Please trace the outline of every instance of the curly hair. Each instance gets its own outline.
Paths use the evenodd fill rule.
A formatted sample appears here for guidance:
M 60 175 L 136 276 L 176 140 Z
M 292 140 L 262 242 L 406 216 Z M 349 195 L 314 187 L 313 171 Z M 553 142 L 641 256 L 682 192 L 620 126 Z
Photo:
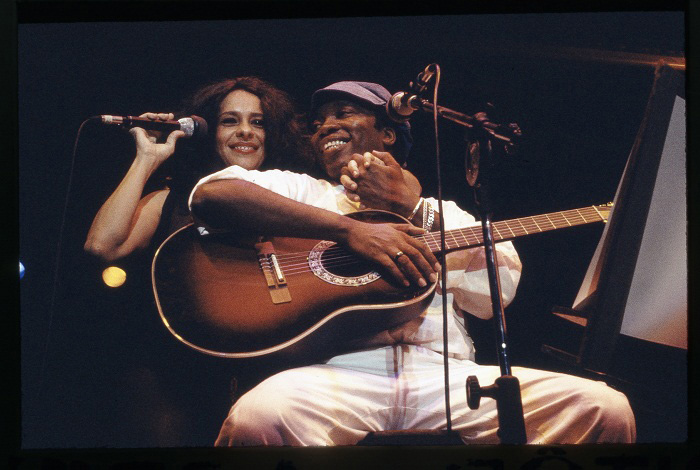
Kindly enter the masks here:
M 253 76 L 243 76 L 216 81 L 200 89 L 184 101 L 182 108 L 177 117 L 196 115 L 201 117 L 208 123 L 209 131 L 205 138 L 182 141 L 185 158 L 181 159 L 183 164 L 175 171 L 175 179 L 188 185 L 206 175 L 223 168 L 223 163 L 216 151 L 216 127 L 218 123 L 220 106 L 223 101 L 232 91 L 241 89 L 259 97 L 264 117 L 265 143 L 266 154 L 260 170 L 273 168 L 297 171 L 304 171 L 313 164 L 313 154 L 308 138 L 303 134 L 304 126 L 303 120 L 295 111 L 295 105 L 291 96 L 263 79 Z

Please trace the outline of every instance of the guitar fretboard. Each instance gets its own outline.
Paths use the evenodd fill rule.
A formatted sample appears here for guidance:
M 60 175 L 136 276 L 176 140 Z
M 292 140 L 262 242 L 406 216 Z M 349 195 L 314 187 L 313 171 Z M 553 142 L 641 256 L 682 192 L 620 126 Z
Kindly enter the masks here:
M 502 241 L 512 239 L 520 236 L 602 221 L 606 221 L 610 208 L 603 206 L 592 206 L 583 208 L 513 219 L 491 223 L 494 241 Z M 483 245 L 482 225 L 445 231 L 445 246 L 447 251 Z M 433 252 L 441 251 L 440 235 L 438 231 L 419 236 L 428 244 Z

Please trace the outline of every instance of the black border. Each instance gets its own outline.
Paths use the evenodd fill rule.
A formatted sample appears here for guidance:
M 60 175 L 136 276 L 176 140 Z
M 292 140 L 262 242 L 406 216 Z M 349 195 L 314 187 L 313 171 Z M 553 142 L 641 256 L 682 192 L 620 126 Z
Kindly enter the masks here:
M 691 399 L 690 439 L 688 443 L 671 445 L 516 447 L 490 446 L 471 446 L 463 448 L 362 448 L 302 449 L 295 448 L 243 449 L 101 449 L 20 451 L 19 348 L 19 317 L 11 314 L 3 317 L 2 339 L 4 391 L 2 400 L 3 446 L 8 450 L 5 461 L 8 468 L 283 468 L 421 468 L 537 468 L 536 463 L 548 460 L 568 460 L 580 468 L 700 468 L 700 453 L 695 449 L 697 404 Z M 689 128 L 688 145 L 693 146 L 698 117 L 692 110 L 697 92 L 696 78 L 693 73 L 696 35 L 692 26 L 697 26 L 700 8 L 684 1 L 591 1 L 578 3 L 557 1 L 529 2 L 470 2 L 468 7 L 447 3 L 404 1 L 382 1 L 328 2 L 293 0 L 257 0 L 191 2 L 153 1 L 149 2 L 81 1 L 26 1 L 1 2 L 0 11 L 5 52 L 0 63 L 5 86 L 1 109 L 7 125 L 2 127 L 5 154 L 3 194 L 13 221 L 17 219 L 17 163 L 17 125 L 17 24 L 47 22 L 197 20 L 310 17 L 391 16 L 434 14 L 620 11 L 687 11 L 687 28 Z M 9 233 L 3 265 L 4 286 L 11 292 L 18 292 L 17 265 L 18 242 L 16 234 Z M 697 204 L 698 189 L 694 182 L 695 167 L 689 161 L 689 215 Z M 696 389 L 695 348 L 690 346 L 690 398 Z M 697 252 L 691 242 L 689 266 L 697 266 Z M 19 311 L 17 298 L 5 305 L 6 312 Z M 696 233 L 697 222 L 691 219 L 690 237 Z M 696 278 L 691 271 L 690 278 L 692 294 Z M 697 323 L 691 322 L 691 334 L 693 338 Z

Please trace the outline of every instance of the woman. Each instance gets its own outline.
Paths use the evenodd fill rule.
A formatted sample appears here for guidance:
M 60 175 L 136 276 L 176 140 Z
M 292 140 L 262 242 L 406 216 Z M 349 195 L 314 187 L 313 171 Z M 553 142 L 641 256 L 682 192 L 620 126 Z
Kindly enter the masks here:
M 208 123 L 209 130 L 207 138 L 179 140 L 184 134 L 181 130 L 172 132 L 164 142 L 157 142 L 158 134 L 139 128 L 129 129 L 136 142 L 136 156 L 126 175 L 95 216 L 84 246 L 86 251 L 106 261 L 116 260 L 159 243 L 175 230 L 189 222 L 189 213 L 186 202 L 190 190 L 201 177 L 228 166 L 237 165 L 247 169 L 264 169 L 273 168 L 302 170 L 310 165 L 311 151 L 302 135 L 300 122 L 294 112 L 294 107 L 289 95 L 257 77 L 239 77 L 216 82 L 201 89 L 186 102 L 179 116 L 199 115 Z M 174 173 L 167 188 L 154 191 L 142 197 L 146 184 L 158 168 L 176 152 L 176 143 L 178 154 L 173 161 Z M 141 116 L 154 120 L 172 120 L 175 116 L 171 113 L 146 113 Z
M 208 123 L 208 135 L 202 139 L 180 139 L 184 133 L 176 130 L 159 142 L 156 134 L 137 128 L 130 129 L 136 143 L 136 155 L 126 175 L 95 216 L 84 249 L 107 262 L 130 256 L 140 268 L 130 271 L 132 286 L 125 311 L 151 308 L 151 303 L 142 303 L 151 294 L 147 275 L 150 259 L 160 244 L 173 232 L 191 221 L 187 200 L 192 187 L 203 176 L 232 165 L 238 165 L 247 169 L 272 168 L 304 170 L 311 154 L 307 141 L 302 136 L 300 122 L 296 118 L 290 96 L 266 82 L 256 77 L 241 77 L 216 82 L 201 89 L 186 101 L 178 116 L 198 115 Z M 119 374 L 121 385 L 108 391 L 126 399 L 116 410 L 114 428 L 122 445 L 155 447 L 210 444 L 212 430 L 220 426 L 220 416 L 230 405 L 231 397 L 225 392 L 231 385 L 232 367 L 230 363 L 182 349 L 178 341 L 162 340 L 166 331 L 156 314 L 126 316 L 123 335 L 115 334 L 125 344 L 113 352 L 116 359 L 110 374 Z M 237 369 L 234 389 L 248 387 L 258 380 Z M 156 187 L 164 173 L 171 175 L 166 187 L 143 195 L 146 187 Z M 154 120 L 173 120 L 174 114 L 144 113 L 144 117 Z M 204 387 L 192 386 L 207 383 Z

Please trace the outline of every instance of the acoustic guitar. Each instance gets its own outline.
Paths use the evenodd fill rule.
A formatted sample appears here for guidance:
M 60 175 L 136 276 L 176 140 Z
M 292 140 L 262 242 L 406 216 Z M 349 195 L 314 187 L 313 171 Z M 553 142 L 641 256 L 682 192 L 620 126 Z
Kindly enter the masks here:
M 180 341 L 201 352 L 227 358 L 242 359 L 263 357 L 327 357 L 352 348 L 353 342 L 393 327 L 417 317 L 426 309 L 435 294 L 436 282 L 423 288 L 399 286 L 372 264 L 358 257 L 331 241 L 281 237 L 251 240 L 241 240 L 225 234 L 200 235 L 196 227 L 191 224 L 176 231 L 163 242 L 155 254 L 152 265 L 152 283 L 158 311 L 167 328 Z M 494 241 L 503 241 L 530 234 L 607 220 L 611 205 L 601 205 L 492 223 Z M 482 227 L 478 225 L 446 231 L 446 253 L 483 245 Z M 402 217 L 386 211 L 366 210 L 347 215 L 371 223 L 409 223 Z M 423 239 L 434 253 L 441 253 L 439 231 L 417 236 Z

